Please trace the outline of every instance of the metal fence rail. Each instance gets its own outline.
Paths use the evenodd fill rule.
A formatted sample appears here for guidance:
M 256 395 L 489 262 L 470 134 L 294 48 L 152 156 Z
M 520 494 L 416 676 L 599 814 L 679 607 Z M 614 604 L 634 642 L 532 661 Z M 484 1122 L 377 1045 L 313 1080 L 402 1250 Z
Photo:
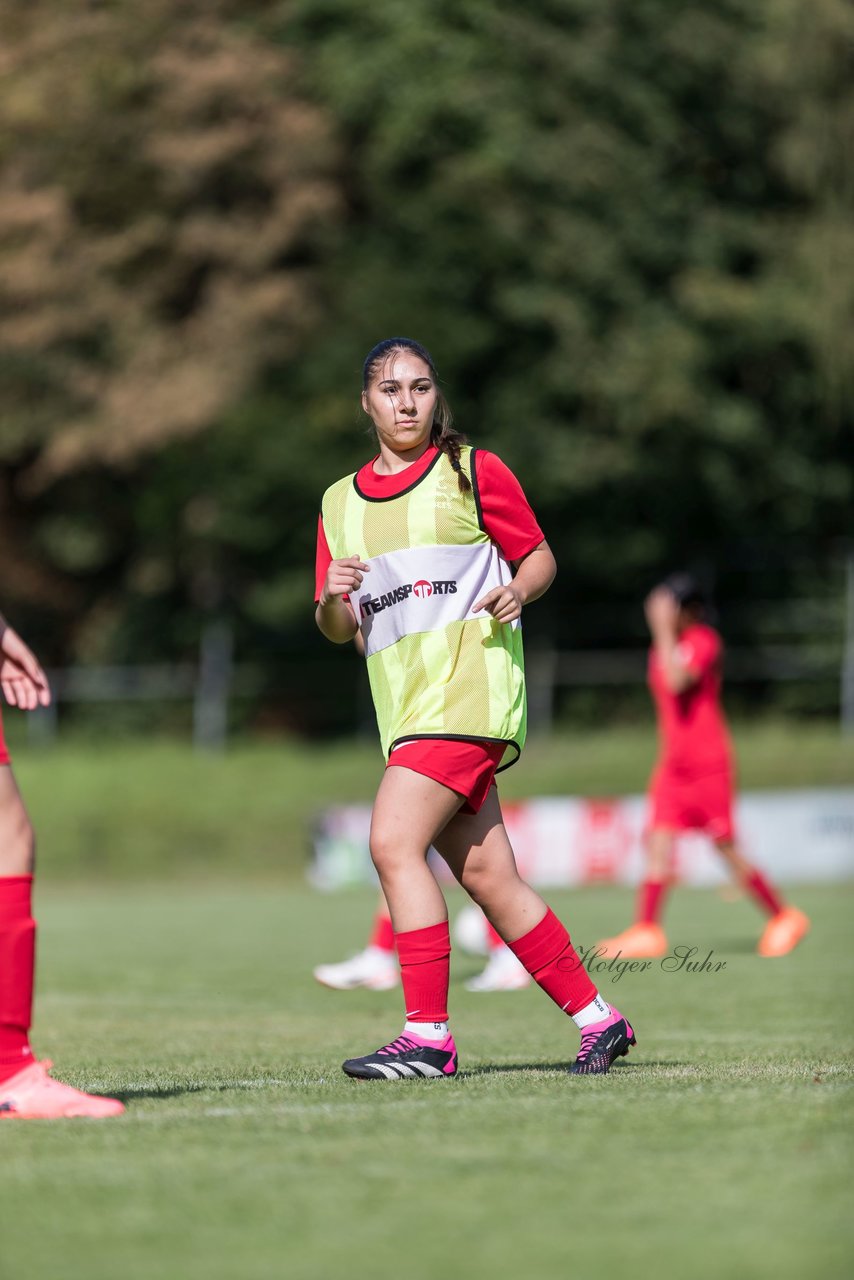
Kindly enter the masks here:
M 31 741 L 51 740 L 57 733 L 59 705 L 149 702 L 182 702 L 192 705 L 193 741 L 199 749 L 220 750 L 227 741 L 230 705 L 237 700 L 277 694 L 275 671 L 256 663 L 233 663 L 231 636 L 224 629 L 202 642 L 199 663 L 69 667 L 48 673 L 54 695 L 54 704 L 27 717 Z M 562 688 L 640 687 L 645 679 L 647 656 L 646 649 L 565 651 L 532 648 L 526 658 L 530 724 L 543 732 L 553 725 L 558 691 Z M 854 732 L 854 648 L 828 642 L 817 646 L 767 645 L 760 648 L 727 648 L 726 680 L 733 685 L 762 681 L 773 683 L 823 683 L 841 681 L 841 723 L 844 732 Z
M 53 705 L 28 716 L 28 732 L 33 740 L 49 740 L 57 734 L 57 706 L 92 703 L 183 702 L 192 706 L 193 741 L 198 749 L 220 750 L 227 741 L 230 705 L 239 700 L 263 697 L 273 700 L 287 695 L 275 662 L 234 662 L 234 635 L 227 621 L 214 620 L 205 627 L 200 638 L 198 660 L 193 663 L 132 665 L 75 666 L 48 673 L 55 696 Z M 741 608 L 742 622 L 750 615 L 750 633 L 760 632 L 762 640 L 749 646 L 728 643 L 725 653 L 725 679 L 730 686 L 749 683 L 838 685 L 841 731 L 854 735 L 854 552 L 844 558 L 844 591 L 815 599 L 755 600 Z M 526 655 L 530 726 L 546 732 L 553 724 L 558 691 L 563 688 L 640 687 L 646 679 L 647 647 L 639 631 L 637 647 L 620 649 L 586 648 L 570 651 L 532 645 Z M 352 728 L 373 721 L 365 680 Z M 738 614 L 729 618 L 727 630 L 738 629 Z M 290 691 L 298 689 L 291 672 Z

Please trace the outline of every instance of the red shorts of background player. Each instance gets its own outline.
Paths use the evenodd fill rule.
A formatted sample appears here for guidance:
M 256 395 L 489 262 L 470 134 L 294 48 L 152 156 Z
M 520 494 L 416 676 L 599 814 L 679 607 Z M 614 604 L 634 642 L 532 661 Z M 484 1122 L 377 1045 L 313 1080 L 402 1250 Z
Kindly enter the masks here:
M 733 813 L 733 776 L 726 770 L 686 778 L 659 766 L 652 776 L 648 793 L 649 808 L 646 831 L 663 828 L 676 831 L 699 830 L 714 840 L 735 840 Z
M 0 766 L 7 765 L 10 763 L 10 757 L 5 740 L 3 729 L 2 716 L 0 716 Z
M 475 814 L 481 809 L 494 782 L 494 775 L 506 749 L 503 744 L 441 739 L 421 739 L 401 744 L 391 752 L 387 766 L 405 767 L 437 781 L 464 797 L 465 802 L 460 808 L 460 813 Z

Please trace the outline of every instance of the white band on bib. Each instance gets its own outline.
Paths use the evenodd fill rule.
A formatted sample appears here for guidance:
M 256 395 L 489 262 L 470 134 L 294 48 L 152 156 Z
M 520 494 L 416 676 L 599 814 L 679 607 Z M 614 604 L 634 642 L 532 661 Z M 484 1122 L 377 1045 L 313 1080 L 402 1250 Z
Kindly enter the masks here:
M 365 575 L 358 595 L 351 593 L 351 600 L 359 618 L 367 657 L 388 647 L 407 635 L 441 629 L 453 622 L 488 617 L 485 611 L 473 612 L 473 605 L 493 588 L 508 584 L 512 578 L 512 569 L 493 542 L 472 545 L 448 545 L 402 549 L 369 559 L 370 573 Z

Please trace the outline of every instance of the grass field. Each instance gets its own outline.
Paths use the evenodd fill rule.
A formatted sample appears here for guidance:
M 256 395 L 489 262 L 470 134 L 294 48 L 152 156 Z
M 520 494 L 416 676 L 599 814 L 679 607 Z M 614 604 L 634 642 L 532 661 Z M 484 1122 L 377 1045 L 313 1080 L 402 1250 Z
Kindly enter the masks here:
M 369 1050 L 400 1029 L 400 993 L 332 993 L 313 984 L 310 967 L 360 946 L 373 899 L 368 890 L 322 898 L 301 887 L 272 881 L 265 885 L 44 886 L 37 897 L 42 939 L 36 1045 L 71 1082 L 127 1098 L 128 1114 L 117 1121 L 0 1124 L 0 1275 L 85 1280 L 320 1280 L 357 1275 L 482 1279 L 603 1274 L 706 1280 L 849 1276 L 853 1261 L 850 1198 L 852 888 L 798 890 L 797 899 L 814 917 L 814 931 L 796 954 L 766 962 L 751 953 L 760 923 L 750 904 L 688 889 L 674 896 L 668 918 L 671 938 L 726 963 L 719 973 L 651 972 L 601 980 L 602 991 L 633 1017 L 639 1047 L 605 1079 L 569 1078 L 564 1069 L 578 1042 L 573 1027 L 536 989 L 505 995 L 470 995 L 460 985 L 479 961 L 454 957 L 452 1006 L 463 1074 L 451 1082 L 354 1083 L 339 1071 L 344 1056 Z M 629 894 L 602 889 L 550 895 L 582 945 L 626 918 Z
M 35 1045 L 71 1083 L 125 1097 L 128 1115 L 106 1123 L 0 1124 L 0 1280 L 57 1275 L 66 1280 L 337 1280 L 354 1272 L 377 1278 L 496 1280 L 605 1272 L 677 1280 L 780 1280 L 850 1276 L 854 1253 L 849 1217 L 852 1036 L 848 1011 L 854 989 L 849 923 L 854 886 L 797 891 L 797 900 L 814 916 L 814 930 L 800 950 L 782 961 L 759 961 L 751 951 L 761 923 L 748 902 L 687 890 L 675 895 L 667 917 L 673 942 L 713 951 L 721 971 L 601 975 L 602 990 L 635 1021 L 640 1045 L 605 1081 L 567 1076 L 578 1033 L 537 991 L 476 997 L 461 987 L 480 962 L 455 955 L 451 1004 L 463 1071 L 455 1081 L 360 1084 L 342 1076 L 341 1059 L 377 1046 L 400 1029 L 400 993 L 331 993 L 313 984 L 310 967 L 360 947 L 374 898 L 369 890 L 320 898 L 303 882 L 311 818 L 329 802 L 370 799 L 382 768 L 375 744 L 236 743 L 223 757 L 196 755 L 178 742 L 61 742 L 42 750 L 14 740 L 22 719 L 9 716 L 17 773 L 39 831 L 40 960 Z M 502 782 L 503 795 L 637 793 L 645 784 L 655 747 L 650 725 L 537 740 Z M 854 745 L 833 726 L 772 723 L 736 727 L 742 784 L 752 788 L 849 785 L 854 777 Z M 549 895 L 583 946 L 628 917 L 630 894 L 601 889 Z

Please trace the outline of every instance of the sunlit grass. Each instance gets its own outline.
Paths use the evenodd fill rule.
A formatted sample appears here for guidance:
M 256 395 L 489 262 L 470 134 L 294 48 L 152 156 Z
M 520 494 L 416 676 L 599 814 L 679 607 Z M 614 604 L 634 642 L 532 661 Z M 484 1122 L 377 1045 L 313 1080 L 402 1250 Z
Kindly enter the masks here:
M 807 1275 L 842 1277 L 851 1254 L 850 1152 L 845 1123 L 851 1112 L 850 947 L 851 888 L 802 891 L 797 899 L 814 916 L 814 932 L 796 953 L 781 961 L 761 961 L 752 950 L 762 922 L 749 903 L 686 890 L 674 895 L 667 918 L 672 940 L 712 949 L 726 967 L 711 975 L 650 971 L 600 979 L 603 993 L 633 1018 L 639 1045 L 605 1080 L 569 1077 L 565 1071 L 579 1039 L 572 1025 L 536 989 L 494 996 L 469 995 L 460 984 L 479 962 L 455 954 L 452 973 L 452 1019 L 461 1054 L 461 1075 L 454 1081 L 354 1082 L 339 1071 L 343 1057 L 372 1049 L 400 1028 L 400 993 L 333 993 L 313 984 L 310 967 L 361 945 L 372 903 L 369 891 L 323 897 L 283 884 L 254 888 L 232 885 L 44 889 L 37 895 L 42 939 L 36 1045 L 72 1083 L 125 1097 L 128 1114 L 118 1121 L 1 1125 L 0 1195 L 2 1276 L 59 1275 L 65 1280 L 225 1280 L 281 1277 L 322 1280 L 355 1272 L 429 1280 L 438 1272 L 479 1280 L 531 1275 L 553 1280 L 596 1272 L 606 1249 L 609 1269 L 643 1276 L 801 1280 Z M 630 895 L 614 889 L 552 895 L 580 944 L 592 940 L 625 918 Z

